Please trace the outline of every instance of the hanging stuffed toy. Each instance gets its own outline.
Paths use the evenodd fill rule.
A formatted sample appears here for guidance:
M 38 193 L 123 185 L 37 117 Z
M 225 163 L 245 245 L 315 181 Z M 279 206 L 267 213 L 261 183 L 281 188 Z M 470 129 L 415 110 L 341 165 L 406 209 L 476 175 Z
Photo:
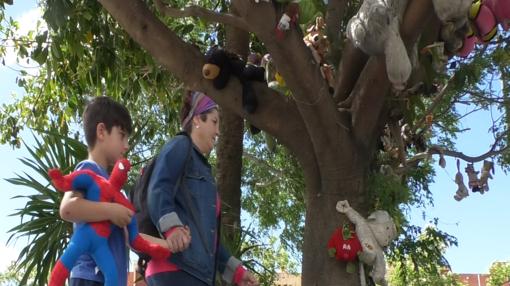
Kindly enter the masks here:
M 290 96 L 290 91 L 286 85 L 285 81 L 281 74 L 278 71 L 272 59 L 270 54 L 265 54 L 262 58 L 261 62 L 261 66 L 265 68 L 265 78 L 267 82 L 268 87 L 280 93 L 285 95 Z
M 491 174 L 491 170 L 493 175 L 494 173 L 494 163 L 490 161 L 484 160 L 483 166 L 481 172 L 479 183 L 480 188 L 482 191 L 481 193 L 489 191 L 488 180 L 493 178 Z
M 358 258 L 358 254 L 362 251 L 362 247 L 360 242 L 355 232 L 354 225 L 350 224 L 344 224 L 343 226 L 336 229 L 332 235 L 327 245 L 328 251 L 329 256 L 339 261 L 343 261 L 347 262 L 347 273 L 353 273 L 355 267 L 353 263 Z
M 472 192 L 479 192 L 483 194 L 483 189 L 480 188 L 480 182 L 478 178 L 479 171 L 475 171 L 474 167 L 475 166 L 471 163 L 466 165 L 465 171 L 468 176 L 468 180 L 469 178 L 468 185 L 470 189 L 471 187 Z
M 460 171 L 460 163 L 458 159 L 457 161 L 457 168 L 458 172 L 456 173 L 455 180 L 456 185 L 457 183 L 458 188 L 454 197 L 455 200 L 460 201 L 466 197 L 469 196 L 469 192 L 468 189 L 464 183 L 462 174 Z
M 83 223 L 77 226 L 63 255 L 57 262 L 50 276 L 49 286 L 63 286 L 75 262 L 82 253 L 90 254 L 105 277 L 105 286 L 118 286 L 118 276 L 112 254 L 108 245 L 108 238 L 112 231 L 112 224 L 108 221 Z M 129 160 L 121 159 L 115 165 L 109 180 L 104 178 L 89 170 L 80 170 L 64 176 L 59 169 L 52 169 L 48 173 L 56 189 L 62 192 L 77 190 L 84 191 L 84 198 L 91 201 L 100 202 L 113 202 L 118 203 L 134 211 L 134 207 L 120 191 L 127 179 L 127 174 L 130 168 Z M 153 258 L 162 259 L 170 256 L 169 250 L 142 238 L 138 232 L 137 224 L 134 215 L 128 226 L 129 243 L 135 251 L 147 254 Z
M 379 55 L 384 54 L 386 61 L 386 67 L 388 78 L 395 89 L 400 90 L 404 89 L 412 69 L 411 63 L 404 44 L 399 33 L 399 27 L 402 10 L 405 8 L 407 1 L 399 0 L 364 0 L 357 14 L 349 20 L 347 28 L 347 36 L 354 46 L 361 49 L 365 53 L 369 55 Z
M 256 110 L 258 105 L 255 93 L 251 82 L 254 81 L 265 82 L 265 70 L 261 66 L 249 65 L 237 55 L 215 46 L 208 51 L 206 55 L 206 63 L 203 67 L 202 72 L 204 78 L 212 80 L 215 88 L 220 90 L 226 87 L 231 76 L 231 75 L 235 76 L 240 80 L 242 87 L 242 105 L 244 110 L 248 113 L 254 113 Z
M 361 261 L 366 264 L 372 266 L 372 270 L 369 274 L 375 283 L 382 285 L 388 285 L 385 279 L 386 271 L 386 265 L 383 248 L 389 245 L 392 240 L 396 239 L 398 235 L 395 224 L 392 219 L 386 211 L 376 211 L 369 215 L 365 220 L 357 211 L 350 207 L 348 201 L 338 201 L 336 207 L 337 211 L 346 215 L 347 217 L 355 226 L 356 233 L 361 243 L 362 249 L 358 256 Z M 360 277 L 363 286 L 364 282 L 364 275 L 362 271 L 363 267 L 360 270 Z

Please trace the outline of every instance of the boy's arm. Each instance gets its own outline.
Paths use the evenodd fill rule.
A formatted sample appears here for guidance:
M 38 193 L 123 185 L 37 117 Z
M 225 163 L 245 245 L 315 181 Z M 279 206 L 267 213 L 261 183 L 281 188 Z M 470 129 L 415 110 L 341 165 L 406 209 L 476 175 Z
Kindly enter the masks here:
M 78 191 L 71 191 L 65 193 L 60 205 L 60 209 L 59 209 L 61 218 L 67 221 L 76 223 L 85 222 L 95 222 L 108 220 L 120 227 L 126 226 L 131 220 L 133 213 L 131 210 L 117 203 L 99 202 L 90 201 L 83 198 L 83 194 Z

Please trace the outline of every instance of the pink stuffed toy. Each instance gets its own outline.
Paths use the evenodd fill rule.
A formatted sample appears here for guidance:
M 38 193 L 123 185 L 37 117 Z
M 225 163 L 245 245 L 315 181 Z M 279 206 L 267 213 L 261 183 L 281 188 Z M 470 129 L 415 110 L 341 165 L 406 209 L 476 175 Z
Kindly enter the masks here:
M 485 4 L 489 7 L 494 14 L 497 21 L 502 27 L 505 31 L 508 31 L 510 27 L 510 1 L 508 0 L 485 0 L 484 3 Z
M 465 36 L 462 48 L 457 53 L 462 57 L 467 57 L 474 47 L 477 42 L 486 43 L 490 42 L 497 34 L 497 27 L 499 23 L 505 31 L 508 31 L 510 27 L 510 0 L 478 0 L 472 4 L 469 13 L 469 19 L 470 29 L 469 33 Z

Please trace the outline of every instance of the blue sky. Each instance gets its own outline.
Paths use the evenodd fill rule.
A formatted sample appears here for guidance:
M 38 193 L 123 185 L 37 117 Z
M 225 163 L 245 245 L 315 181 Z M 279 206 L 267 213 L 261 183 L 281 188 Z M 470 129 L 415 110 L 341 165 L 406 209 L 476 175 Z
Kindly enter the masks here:
M 496 166 L 496 173 L 490 183 L 490 191 L 483 195 L 471 193 L 469 197 L 460 202 L 454 201 L 453 196 L 457 188 L 453 180 L 456 172 L 455 159 L 447 157 L 447 169 L 436 168 L 435 182 L 430 186 L 435 202 L 435 206 L 422 210 L 413 209 L 410 214 L 411 220 L 415 225 L 424 226 L 434 217 L 439 217 L 439 228 L 457 237 L 460 246 L 448 249 L 445 254 L 451 264 L 453 271 L 459 273 L 486 273 L 491 263 L 495 261 L 510 261 L 510 248 L 507 244 L 510 238 L 510 210 L 508 206 L 510 202 L 510 177 L 502 172 L 500 168 Z M 0 272 L 5 266 L 8 261 L 14 259 L 19 251 L 23 247 L 24 241 L 20 241 L 15 244 L 10 244 L 6 247 L 8 236 L 6 232 L 19 222 L 19 218 L 7 216 L 25 205 L 23 201 L 9 199 L 17 194 L 27 194 L 28 190 L 11 185 L 4 180 L 0 180 Z M 457 142 L 457 149 L 468 155 L 475 156 L 487 151 L 492 143 L 492 137 L 487 130 L 491 123 L 489 112 L 476 112 L 463 121 L 463 128 L 470 128 L 470 131 L 460 136 Z M 8 178 L 13 177 L 15 173 L 21 173 L 25 170 L 23 166 L 17 159 L 28 155 L 24 148 L 13 150 L 10 146 L 0 145 L 1 160 L 5 163 L 0 165 L 0 178 Z M 19 89 L 14 81 L 18 73 L 4 66 L 0 66 L 0 103 L 11 102 L 13 93 L 23 97 L 23 90 Z M 33 27 L 36 4 L 35 0 L 15 1 L 15 5 L 7 7 L 7 15 L 17 19 L 23 19 L 20 24 Z M 24 139 L 31 143 L 31 132 L 23 132 Z M 7 60 L 8 66 L 16 68 L 16 63 Z M 461 168 L 466 167 L 463 161 Z M 465 112 L 470 110 L 467 106 Z M 481 168 L 479 163 L 477 169 Z

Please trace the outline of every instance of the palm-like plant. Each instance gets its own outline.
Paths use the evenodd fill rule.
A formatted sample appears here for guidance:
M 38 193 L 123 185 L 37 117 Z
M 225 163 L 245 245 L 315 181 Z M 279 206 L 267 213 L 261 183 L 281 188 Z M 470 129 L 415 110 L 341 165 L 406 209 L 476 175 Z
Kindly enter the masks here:
M 10 235 L 8 243 L 14 239 L 26 238 L 29 242 L 21 251 L 16 264 L 18 269 L 23 269 L 25 274 L 22 278 L 20 285 L 27 285 L 31 273 L 34 278 L 32 285 L 45 285 L 48 280 L 48 276 L 57 258 L 61 256 L 63 250 L 67 246 L 68 240 L 72 232 L 72 225 L 60 219 L 59 212 L 59 207 L 62 195 L 53 188 L 47 173 L 48 169 L 58 167 L 65 173 L 72 171 L 75 165 L 87 156 L 86 146 L 77 140 L 60 134 L 55 131 L 43 132 L 42 140 L 38 140 L 35 136 L 35 146 L 31 147 L 25 145 L 30 154 L 30 158 L 21 158 L 20 161 L 30 170 L 6 180 L 12 184 L 25 187 L 36 192 L 26 195 L 20 195 L 13 198 L 23 199 L 27 201 L 24 208 L 16 210 L 11 216 L 20 217 L 20 224 L 9 231 Z

